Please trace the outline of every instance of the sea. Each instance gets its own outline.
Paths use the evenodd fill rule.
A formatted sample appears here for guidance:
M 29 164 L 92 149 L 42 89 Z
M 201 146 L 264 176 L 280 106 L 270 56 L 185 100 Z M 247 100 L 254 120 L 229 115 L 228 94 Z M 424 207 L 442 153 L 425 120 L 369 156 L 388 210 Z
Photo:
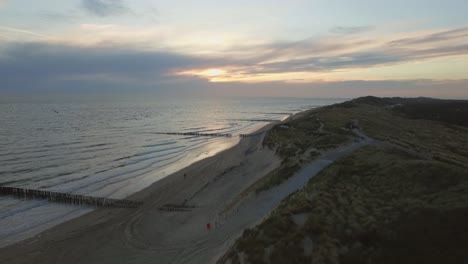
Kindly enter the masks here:
M 112 198 L 124 198 L 197 161 L 214 155 L 239 143 L 239 135 L 251 133 L 266 125 L 271 120 L 282 120 L 293 114 L 304 110 L 340 102 L 345 99 L 281 98 L 245 98 L 147 98 L 136 100 L 47 100 L 11 102 L 6 101 L 0 102 L 0 185 Z M 45 200 L 24 200 L 7 196 L 0 196 L 0 248 L 36 235 L 51 227 L 94 210 L 89 207 L 52 203 Z M 184 135 L 169 135 L 165 133 L 233 134 L 231 137 Z

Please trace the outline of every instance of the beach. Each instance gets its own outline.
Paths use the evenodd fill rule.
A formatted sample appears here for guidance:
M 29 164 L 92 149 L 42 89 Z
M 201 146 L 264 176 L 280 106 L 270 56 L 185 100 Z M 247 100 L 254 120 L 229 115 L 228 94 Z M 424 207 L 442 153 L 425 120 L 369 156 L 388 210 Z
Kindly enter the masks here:
M 309 179 L 341 157 L 368 143 L 368 139 L 351 143 L 329 151 L 300 170 L 296 175 L 280 185 L 258 194 L 246 191 L 255 183 L 281 165 L 281 159 L 271 149 L 263 146 L 266 134 L 277 122 L 265 126 L 250 136 L 243 137 L 237 145 L 220 153 L 197 162 L 175 173 L 128 197 L 131 200 L 143 201 L 143 205 L 135 209 L 99 209 L 80 217 L 64 223 L 44 232 L 37 236 L 0 250 L 0 261 L 12 263 L 187 263 L 215 263 L 233 244 L 245 229 L 253 227 L 267 217 L 286 197 L 304 186 Z M 302 117 L 305 111 L 293 116 L 288 120 L 292 120 Z
M 7 135 L 0 145 L 0 185 L 10 187 L 106 198 L 123 199 L 180 170 L 198 161 L 212 156 L 237 144 L 242 134 L 250 134 L 267 124 L 266 120 L 281 120 L 290 114 L 316 106 L 332 103 L 336 100 L 306 99 L 245 99 L 241 101 L 232 98 L 209 101 L 201 99 L 165 100 L 157 97 L 132 101 L 127 100 L 106 102 L 68 102 L 56 104 L 41 102 L 27 104 L 11 103 L 0 104 L 2 112 L 0 134 Z M 18 199 L 7 195 L 0 198 L 0 248 L 34 236 L 54 226 L 87 213 L 93 208 L 72 206 L 35 199 Z M 233 135 L 228 137 L 220 135 Z
M 143 205 L 136 209 L 99 209 L 80 217 L 61 224 L 34 237 L 0 250 L 0 263 L 129 263 L 193 263 L 192 258 L 197 257 L 201 263 L 213 261 L 222 254 L 231 243 L 249 223 L 243 223 L 244 226 L 224 226 L 232 213 L 224 209 L 246 188 L 278 166 L 281 162 L 272 151 L 262 146 L 264 133 L 257 133 L 256 136 L 243 138 L 237 145 L 214 156 L 202 160 L 155 183 L 149 187 L 127 198 L 144 201 Z M 188 211 L 176 211 L 160 210 L 168 205 L 179 205 Z M 266 131 L 270 126 L 265 126 L 260 132 Z M 207 230 L 207 224 L 211 224 L 211 229 Z

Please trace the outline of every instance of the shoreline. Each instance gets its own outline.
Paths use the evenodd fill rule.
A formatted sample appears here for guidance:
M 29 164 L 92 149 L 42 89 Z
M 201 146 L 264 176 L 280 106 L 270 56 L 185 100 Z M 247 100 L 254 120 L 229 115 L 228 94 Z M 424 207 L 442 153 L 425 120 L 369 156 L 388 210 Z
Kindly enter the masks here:
M 113 254 L 104 252 L 115 252 L 117 246 L 130 251 L 123 256 L 141 255 L 134 250 L 147 250 L 151 252 L 168 250 L 167 241 L 172 241 L 169 248 L 182 248 L 186 237 L 200 237 L 202 242 L 213 234 L 205 234 L 205 223 L 212 223 L 215 228 L 223 228 L 220 223 L 227 220 L 221 217 L 226 211 L 226 207 L 246 189 L 280 165 L 281 161 L 272 151 L 263 147 L 263 139 L 267 131 L 277 124 L 296 118 L 316 108 L 311 108 L 292 115 L 280 121 L 269 123 L 252 132 L 250 137 L 242 137 L 237 144 L 214 155 L 198 161 L 155 182 L 143 189 L 125 198 L 143 201 L 143 205 L 135 209 L 98 209 L 50 228 L 31 238 L 23 240 L 0 249 L 0 262 L 7 261 L 14 263 L 47 263 L 64 261 L 74 263 L 83 263 L 77 254 L 86 255 L 88 259 L 84 263 L 107 263 L 107 261 L 92 262 L 97 258 L 96 254 Z M 235 212 L 228 217 L 234 216 L 236 223 L 226 226 L 217 239 L 222 239 L 209 249 L 215 250 L 206 261 L 213 261 L 213 257 L 222 255 L 244 229 L 254 224 L 250 219 L 256 222 L 256 218 L 240 216 Z M 168 204 L 188 206 L 190 212 L 168 212 L 160 209 Z M 171 250 L 165 253 L 159 252 L 158 256 L 168 256 L 167 263 L 171 263 L 175 253 Z M 108 263 L 114 263 L 116 258 L 110 257 Z M 113 240 L 118 241 L 109 245 L 104 245 Z
M 242 141 L 249 140 L 242 137 L 240 137 L 238 142 L 232 146 L 225 149 L 210 156 L 205 157 L 190 164 L 160 179 L 146 187 L 136 192 L 125 197 L 124 199 L 132 200 L 141 201 L 145 204 L 145 199 L 152 193 L 147 191 L 160 182 L 172 177 L 180 176 L 188 173 L 191 169 L 191 167 L 197 167 L 204 161 L 208 159 L 214 159 L 218 156 L 223 154 L 224 152 L 228 152 L 242 143 Z M 288 119 L 285 119 L 281 121 L 271 122 L 264 125 L 257 129 L 252 131 L 250 134 L 254 134 L 263 133 L 270 129 L 273 126 L 279 123 L 286 121 Z
M 73 229 L 73 234 L 85 230 L 89 225 L 93 226 L 92 222 L 99 218 L 97 225 L 123 214 L 128 211 L 132 211 L 134 210 L 122 209 L 106 209 L 98 208 L 79 216 L 68 220 L 45 230 L 33 236 L 5 246 L 0 248 L 0 252 L 4 251 L 8 251 L 12 249 L 24 248 L 26 246 L 37 243 L 42 244 L 42 241 L 49 241 L 56 240 L 53 238 L 62 237 L 60 233 L 69 234 Z M 190 174 L 190 172 L 196 168 L 202 167 L 223 158 L 219 158 L 233 152 L 246 141 L 250 141 L 250 138 L 240 138 L 238 142 L 232 146 L 217 153 L 211 156 L 206 157 L 176 171 L 160 179 L 146 187 L 132 194 L 128 195 L 125 199 L 136 200 L 140 200 L 147 204 L 149 199 L 153 198 L 154 194 L 164 186 L 179 181 L 183 174 Z M 253 130 L 250 134 L 256 134 L 264 132 L 276 124 L 285 121 L 283 120 L 266 124 L 257 129 Z M 140 208 L 136 210 L 142 210 Z
M 178 172 L 199 161 L 216 155 L 239 144 L 241 139 L 236 136 L 221 142 L 219 141 L 204 144 L 197 150 L 193 153 L 189 153 L 182 162 L 177 161 L 174 163 L 168 164 L 163 167 L 149 173 L 145 178 L 139 179 L 135 186 L 135 192 L 128 192 L 123 189 L 115 192 L 110 196 L 104 196 L 96 195 L 96 197 L 104 197 L 122 199 L 127 199 L 149 187 L 155 183 Z M 47 222 L 41 221 L 36 224 L 37 221 L 31 221 L 32 225 L 24 225 L 28 227 L 22 229 L 21 232 L 16 232 L 4 237 L 0 244 L 0 249 L 20 243 L 40 235 L 54 227 L 83 216 L 96 210 L 96 208 L 83 206 L 72 206 L 65 204 L 50 203 L 50 206 L 55 206 L 51 209 L 47 207 L 47 212 L 53 214 L 57 214 L 59 218 L 50 218 Z M 259 123 L 251 126 L 246 130 L 250 133 L 255 133 L 259 131 L 270 124 Z M 35 200 L 37 204 L 49 203 L 44 200 Z M 120 192 L 122 195 L 115 197 L 115 194 Z M 143 189 L 137 185 L 144 185 Z M 39 208 L 36 213 L 41 213 Z M 147 179 L 153 178 L 152 182 Z M 145 181 L 150 183 L 145 185 Z M 125 192 L 130 193 L 125 195 Z

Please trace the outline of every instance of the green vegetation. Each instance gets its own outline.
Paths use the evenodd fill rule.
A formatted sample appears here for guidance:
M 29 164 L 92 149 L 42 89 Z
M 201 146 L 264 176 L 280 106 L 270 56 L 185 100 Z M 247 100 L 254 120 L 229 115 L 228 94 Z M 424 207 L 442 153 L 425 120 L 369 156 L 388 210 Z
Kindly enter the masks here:
M 468 232 L 465 222 L 468 218 L 468 170 L 437 161 L 424 160 L 401 149 L 383 146 L 367 146 L 334 164 L 311 180 L 307 187 L 291 196 L 264 222 L 252 230 L 247 230 L 231 252 L 226 256 L 226 260 L 234 257 L 242 251 L 249 263 L 438 263 L 442 263 L 455 254 L 461 254 L 468 243 L 468 237 L 448 238 L 449 234 L 456 232 Z M 421 238 L 436 239 L 446 232 L 447 240 L 445 246 L 440 242 L 431 244 Z M 309 249 L 305 248 L 305 239 L 313 240 L 313 246 Z M 296 224 L 295 217 L 307 216 L 302 224 Z M 413 229 L 424 221 L 428 221 L 423 228 Z M 414 248 L 415 252 L 406 252 L 404 248 Z M 417 251 L 422 255 L 413 255 Z
M 468 128 L 456 125 L 446 122 L 438 122 L 420 119 L 409 119 L 402 115 L 400 111 L 386 105 L 382 107 L 365 104 L 359 104 L 353 103 L 353 107 L 344 107 L 341 105 L 322 108 L 320 118 L 330 122 L 339 124 L 351 120 L 356 120 L 363 131 L 368 135 L 384 142 L 410 150 L 428 159 L 433 159 L 464 167 L 468 167 Z M 466 107 L 468 110 L 468 103 Z
M 323 123 L 323 128 L 336 138 L 343 136 L 350 139 L 349 131 L 341 129 L 350 119 L 367 134 L 382 141 L 378 144 L 366 146 L 339 160 L 313 178 L 306 187 L 287 198 L 268 218 L 255 228 L 247 230 L 226 255 L 220 259 L 221 263 L 280 263 L 464 263 L 468 261 L 468 181 L 468 129 L 450 118 L 445 120 L 441 114 L 436 121 L 420 119 L 409 119 L 407 113 L 402 112 L 404 100 L 400 98 L 386 99 L 367 97 L 346 103 L 318 109 L 294 121 L 309 120 L 307 125 L 290 125 L 303 132 L 279 131 L 272 132 L 265 142 L 281 154 L 284 148 L 291 147 L 296 139 L 283 133 L 295 133 L 299 136 L 305 136 L 308 128 L 312 128 L 315 121 Z M 315 159 L 319 137 L 313 137 L 306 146 L 315 150 L 306 149 L 302 151 Z M 278 169 L 265 186 L 273 185 L 290 172 Z M 433 101 L 432 99 L 411 99 L 410 103 Z M 284 156 L 285 164 L 289 164 L 288 157 Z
M 270 130 L 264 141 L 264 145 L 274 150 L 283 159 L 282 166 L 268 175 L 255 184 L 255 192 L 259 192 L 267 190 L 272 187 L 280 184 L 292 176 L 300 169 L 302 165 L 320 156 L 323 151 L 336 148 L 351 141 L 355 134 L 345 127 L 348 122 L 322 122 L 317 111 L 312 110 L 304 113 L 300 116 L 276 126 Z
M 272 149 L 276 150 L 277 154 L 286 159 L 300 158 L 305 153 L 312 148 L 319 150 L 324 150 L 337 147 L 349 141 L 351 136 L 356 136 L 349 130 L 345 129 L 346 122 L 336 123 L 324 123 L 316 111 L 309 111 L 295 119 L 276 126 L 270 130 L 265 140 L 264 144 Z
M 256 186 L 259 186 L 255 189 L 256 193 L 258 193 L 269 189 L 280 184 L 284 181 L 293 176 L 300 168 L 301 167 L 297 164 L 284 164 L 277 169 L 276 169 L 264 178 L 260 179 Z
M 389 107 L 400 113 L 407 118 L 431 120 L 463 126 L 468 126 L 468 101 L 464 100 L 446 100 L 427 98 L 397 98 L 399 97 L 391 98 L 380 98 L 368 96 L 366 97 L 362 97 L 343 104 L 351 107 L 360 104 L 364 104 L 382 107 Z

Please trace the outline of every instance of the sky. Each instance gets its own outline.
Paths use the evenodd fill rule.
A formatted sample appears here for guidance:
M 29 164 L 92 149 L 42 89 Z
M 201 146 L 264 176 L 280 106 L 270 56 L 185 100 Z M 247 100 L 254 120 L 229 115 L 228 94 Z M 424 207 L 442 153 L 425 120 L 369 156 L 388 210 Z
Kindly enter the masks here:
M 309 0 L 210 1 L 146 0 L 0 0 L 0 95 L 51 95 L 164 94 L 187 95 L 328 97 L 345 98 L 367 95 L 388 96 L 426 96 L 444 98 L 468 98 L 468 1 L 464 0 Z

